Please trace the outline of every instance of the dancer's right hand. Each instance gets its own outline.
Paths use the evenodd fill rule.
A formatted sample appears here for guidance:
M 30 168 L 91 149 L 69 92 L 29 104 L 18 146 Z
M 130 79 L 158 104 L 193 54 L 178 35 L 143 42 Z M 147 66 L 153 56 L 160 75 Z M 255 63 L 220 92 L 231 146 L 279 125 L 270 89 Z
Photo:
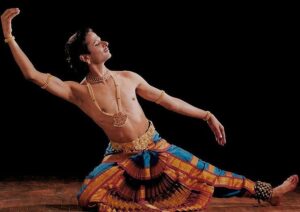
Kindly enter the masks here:
M 20 12 L 19 8 L 9 8 L 11 9 L 6 9 L 1 16 L 1 21 L 3 33 L 4 37 L 7 38 L 11 36 L 12 34 L 12 28 L 11 23 L 13 18 L 19 14 Z

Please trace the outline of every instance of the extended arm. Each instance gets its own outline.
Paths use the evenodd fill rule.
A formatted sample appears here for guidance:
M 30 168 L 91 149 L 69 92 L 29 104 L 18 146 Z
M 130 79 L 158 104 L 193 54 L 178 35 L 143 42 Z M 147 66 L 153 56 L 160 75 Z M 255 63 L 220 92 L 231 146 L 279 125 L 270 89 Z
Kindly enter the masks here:
M 188 116 L 199 119 L 205 120 L 215 135 L 217 141 L 220 145 L 224 145 L 226 143 L 225 132 L 223 125 L 221 124 L 215 116 L 208 111 L 203 110 L 192 105 L 178 98 L 169 95 L 163 91 L 156 88 L 147 83 L 143 78 L 138 75 L 133 73 L 138 82 L 137 89 L 137 94 L 149 101 L 155 102 L 159 104 L 167 109 L 183 115 Z
M 73 102 L 74 98 L 72 94 L 72 90 L 71 88 L 74 82 L 64 82 L 60 80 L 60 79 L 56 77 L 52 77 L 51 75 L 43 73 L 37 70 L 36 70 L 34 66 L 26 55 L 19 46 L 15 40 L 14 36 L 12 34 L 12 27 L 11 25 L 12 19 L 20 13 L 20 10 L 17 8 L 12 8 L 6 10 L 1 16 L 1 20 L 4 37 L 7 44 L 8 44 L 13 56 L 23 75 L 26 79 L 31 81 L 41 87 L 45 88 L 53 94 L 71 102 Z

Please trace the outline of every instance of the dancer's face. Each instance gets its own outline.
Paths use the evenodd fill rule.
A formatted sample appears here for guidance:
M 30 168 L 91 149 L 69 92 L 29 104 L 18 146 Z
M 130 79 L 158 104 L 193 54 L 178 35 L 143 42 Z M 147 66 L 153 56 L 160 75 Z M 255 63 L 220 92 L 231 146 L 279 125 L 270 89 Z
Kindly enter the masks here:
M 96 33 L 92 32 L 88 32 L 85 39 L 87 46 L 88 49 L 90 53 L 89 55 L 90 63 L 92 63 L 97 64 L 106 62 L 111 56 L 111 54 L 108 47 L 109 43 L 105 41 L 101 40 L 101 39 Z

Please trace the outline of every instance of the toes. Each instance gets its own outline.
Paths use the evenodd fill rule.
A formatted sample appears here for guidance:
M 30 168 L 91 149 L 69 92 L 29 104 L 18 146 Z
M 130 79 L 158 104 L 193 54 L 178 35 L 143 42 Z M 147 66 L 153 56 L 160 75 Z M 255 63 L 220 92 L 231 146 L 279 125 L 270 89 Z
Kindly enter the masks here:
M 293 175 L 292 177 L 292 181 L 293 183 L 297 183 L 299 179 L 297 175 Z
M 295 177 L 294 176 L 295 182 L 296 183 L 300 182 L 299 181 L 299 179 L 298 175 L 294 175 Z
M 299 180 L 299 179 L 298 175 L 293 175 L 291 176 L 287 179 L 287 180 L 292 183 L 294 184 L 298 184 Z

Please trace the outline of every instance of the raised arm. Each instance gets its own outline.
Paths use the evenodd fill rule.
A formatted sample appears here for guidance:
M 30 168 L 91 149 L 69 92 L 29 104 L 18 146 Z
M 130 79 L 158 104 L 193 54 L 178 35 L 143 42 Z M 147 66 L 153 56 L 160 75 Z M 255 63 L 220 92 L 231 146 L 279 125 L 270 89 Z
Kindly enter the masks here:
M 198 108 L 178 98 L 171 96 L 165 92 L 154 87 L 149 84 L 140 76 L 138 74 L 132 73 L 132 74 L 137 81 L 137 94 L 145 99 L 159 104 L 167 109 L 183 115 L 188 116 L 199 119 L 205 120 L 215 135 L 216 140 L 220 145 L 224 145 L 226 142 L 225 131 L 223 126 L 213 114 L 208 111 Z
M 5 43 L 7 43 L 15 60 L 21 71 L 25 79 L 29 80 L 53 94 L 71 102 L 74 102 L 75 99 L 72 93 L 72 87 L 77 83 L 73 82 L 64 82 L 60 80 L 60 79 L 49 74 L 43 73 L 37 70 L 26 55 L 19 46 L 16 41 L 14 36 L 12 34 L 12 19 L 20 13 L 20 10 L 17 8 L 11 8 L 6 10 L 1 16 L 1 20 L 2 28 L 5 40 Z

